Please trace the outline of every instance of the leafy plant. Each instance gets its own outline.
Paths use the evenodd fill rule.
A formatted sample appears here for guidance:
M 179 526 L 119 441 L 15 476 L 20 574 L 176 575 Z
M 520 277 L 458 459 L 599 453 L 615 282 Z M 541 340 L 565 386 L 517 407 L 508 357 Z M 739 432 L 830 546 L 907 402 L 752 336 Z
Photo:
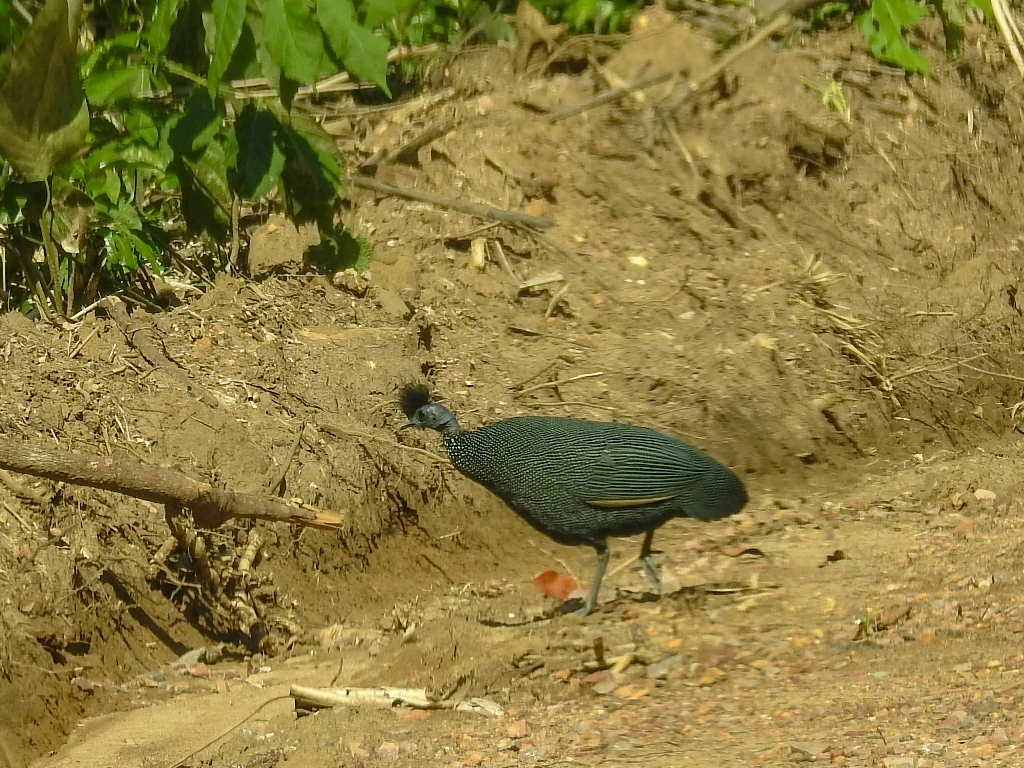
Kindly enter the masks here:
M 565 23 L 571 31 L 576 32 L 592 30 L 603 33 L 616 33 L 627 29 L 633 18 L 647 4 L 641 0 L 533 0 L 533 5 L 542 12 L 549 23 Z
M 76 57 L 81 0 L 49 0 L 24 31 L 5 3 L 0 18 L 0 44 L 9 42 L 0 56 L 0 153 L 6 161 L 0 180 L 0 220 L 21 275 L 20 293 L 45 313 L 68 316 L 103 290 L 147 283 L 149 272 L 160 274 L 168 263 L 170 240 L 185 236 L 204 236 L 213 258 L 193 271 L 215 271 L 226 266 L 223 247 L 237 201 L 274 197 L 293 220 L 317 222 L 322 234 L 318 261 L 334 267 L 367 262 L 367 251 L 337 226 L 334 215 L 343 186 L 344 163 L 333 139 L 311 117 L 291 104 L 296 90 L 340 71 L 373 83 L 388 95 L 387 60 L 389 38 L 370 29 L 390 21 L 401 8 L 392 0 L 315 0 L 265 0 L 259 9 L 243 0 L 151 0 L 141 6 L 126 0 L 111 0 L 93 7 L 85 22 L 86 51 Z M 280 97 L 251 100 L 227 85 L 230 79 L 262 77 Z
M 906 41 L 905 32 L 931 13 L 930 7 L 913 0 L 873 0 L 855 16 L 855 23 L 872 52 L 879 60 L 902 68 L 911 73 L 927 74 L 930 69 L 930 61 Z M 966 19 L 965 8 L 974 8 L 988 20 L 992 19 L 991 0 L 931 0 L 930 5 L 942 22 L 945 34 L 947 52 L 954 56 L 958 55 Z M 818 28 L 827 26 L 834 20 L 851 12 L 854 4 L 840 0 L 821 4 L 808 13 L 811 26 Z

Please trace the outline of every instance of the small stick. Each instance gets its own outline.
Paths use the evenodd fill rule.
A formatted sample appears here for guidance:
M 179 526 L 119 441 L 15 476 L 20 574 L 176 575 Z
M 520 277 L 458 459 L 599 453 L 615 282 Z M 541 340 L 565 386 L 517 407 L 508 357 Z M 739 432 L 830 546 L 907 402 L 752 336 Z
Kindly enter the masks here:
M 452 130 L 457 125 L 454 120 L 450 119 L 431 126 L 385 155 L 380 162 L 384 165 L 389 165 L 399 160 L 411 164 L 409 156 L 414 160 L 419 150 Z
M 473 203 L 418 190 L 397 187 L 367 176 L 355 175 L 350 178 L 350 183 L 354 186 L 379 192 L 384 194 L 427 203 L 454 210 L 483 219 L 491 219 L 514 225 L 546 229 L 554 225 L 554 220 L 515 212 L 483 204 Z
M 724 70 L 733 65 L 773 34 L 781 31 L 794 20 L 788 13 L 782 13 L 754 35 L 745 43 L 732 50 L 707 70 L 698 78 L 690 82 L 686 88 L 668 103 L 667 112 L 673 112 L 694 95 L 703 87 L 717 78 Z
M 557 291 L 553 295 L 545 313 L 545 318 L 551 318 L 560 301 L 563 299 L 568 290 L 568 285 L 563 283 Z
M 531 374 L 512 385 L 510 389 L 514 390 L 537 378 L 557 364 L 558 360 L 549 361 L 549 362 Z
M 188 508 L 199 525 L 214 528 L 235 517 L 280 521 L 326 529 L 339 529 L 345 521 L 342 515 L 305 505 L 286 504 L 277 500 L 215 488 L 209 484 L 196 481 L 177 471 L 110 457 L 81 455 L 54 450 L 23 442 L 5 440 L 0 443 L 0 468 L 33 476 L 116 492 L 144 500 L 171 506 Z
M 520 395 L 546 388 L 554 388 L 569 383 L 585 379 L 605 375 L 601 371 L 574 376 L 563 380 L 551 381 L 536 385 L 521 390 L 516 394 Z
M 377 436 L 371 434 L 347 430 L 337 425 L 324 422 L 318 422 L 316 427 L 336 437 L 351 437 L 384 443 L 400 449 L 421 455 L 437 463 L 448 464 L 447 460 L 441 456 L 430 451 L 413 446 L 406 445 L 390 439 Z
M 958 365 L 978 373 L 998 378 L 1001 378 L 1017 382 L 1024 383 L 1024 377 L 1020 377 L 999 372 L 986 370 L 972 366 L 967 363 L 962 361 L 958 361 Z
M 644 89 L 678 76 L 689 64 L 663 70 L 629 81 L 618 87 L 609 89 L 589 98 L 550 113 L 546 118 L 548 122 L 557 122 L 569 117 L 592 109 L 639 90 Z M 783 13 L 752 37 L 748 42 L 732 51 L 690 83 L 687 89 L 669 104 L 668 110 L 673 111 L 703 86 L 717 78 L 722 71 L 732 65 L 768 37 L 784 28 L 792 19 L 788 14 Z
M 120 328 L 128 341 L 151 365 L 164 371 L 189 391 L 193 392 L 207 405 L 214 408 L 220 408 L 220 402 L 209 390 L 192 380 L 184 370 L 170 361 L 148 337 L 137 323 L 133 329 L 131 320 L 121 301 L 116 297 L 111 296 L 104 300 L 103 305 L 109 315 Z
M 81 341 L 71 350 L 70 350 L 68 355 L 69 359 L 74 359 L 81 351 L 84 347 L 98 332 L 98 328 L 93 328 L 89 335 L 85 339 Z
M 271 476 L 267 483 L 269 489 L 272 494 L 278 494 L 284 481 L 287 472 L 290 467 L 299 448 L 303 435 L 305 424 L 300 424 L 287 458 L 281 465 L 278 471 Z
M 516 272 L 507 258 L 500 240 L 493 240 L 494 249 L 497 255 L 498 260 L 502 267 L 517 285 L 522 284 L 522 279 Z
M 240 245 L 239 219 L 240 217 L 240 198 L 237 194 L 233 194 L 231 204 L 231 241 L 228 262 L 232 269 L 236 271 L 239 269 L 238 260 Z

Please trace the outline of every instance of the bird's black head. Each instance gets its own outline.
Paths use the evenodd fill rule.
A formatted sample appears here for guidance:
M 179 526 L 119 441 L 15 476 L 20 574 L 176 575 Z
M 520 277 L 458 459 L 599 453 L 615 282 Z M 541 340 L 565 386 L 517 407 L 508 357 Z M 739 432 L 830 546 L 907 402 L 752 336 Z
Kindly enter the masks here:
M 429 390 L 426 386 L 419 384 L 410 384 L 403 387 L 400 394 L 399 403 L 406 418 L 400 428 L 414 427 L 434 429 L 446 435 L 453 435 L 459 432 L 460 428 L 455 417 L 445 406 L 432 401 Z

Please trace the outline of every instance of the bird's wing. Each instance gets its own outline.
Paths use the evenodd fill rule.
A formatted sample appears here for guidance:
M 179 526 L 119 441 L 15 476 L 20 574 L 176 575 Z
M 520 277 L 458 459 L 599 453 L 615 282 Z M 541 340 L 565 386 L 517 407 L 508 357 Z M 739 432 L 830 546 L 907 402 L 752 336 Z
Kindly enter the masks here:
M 586 465 L 586 479 L 580 486 L 580 495 L 583 501 L 590 506 L 607 509 L 644 507 L 668 502 L 682 495 L 701 479 L 700 468 L 684 462 L 677 457 L 654 450 L 639 450 L 631 446 L 605 448 Z

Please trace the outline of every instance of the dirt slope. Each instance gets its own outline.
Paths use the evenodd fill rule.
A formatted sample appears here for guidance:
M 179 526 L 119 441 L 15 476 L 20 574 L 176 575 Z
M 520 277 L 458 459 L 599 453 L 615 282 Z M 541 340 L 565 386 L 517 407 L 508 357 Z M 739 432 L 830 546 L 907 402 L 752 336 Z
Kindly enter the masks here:
M 1012 763 L 1019 734 L 1019 468 L 1012 410 L 1022 396 L 1018 237 L 1022 187 L 1020 91 L 997 43 L 973 29 L 961 61 L 943 64 L 939 27 L 924 27 L 937 69 L 926 83 L 872 64 L 854 30 L 757 50 L 683 110 L 674 138 L 645 103 L 622 102 L 551 125 L 539 112 L 592 94 L 598 72 L 513 74 L 511 50 L 469 51 L 449 64 L 441 89 L 394 111 L 354 109 L 338 117 L 338 140 L 353 159 L 386 153 L 440 121 L 455 125 L 408 162 L 380 166 L 377 176 L 390 183 L 554 218 L 542 238 L 426 204 L 354 190 L 344 218 L 372 242 L 376 256 L 368 277 L 226 279 L 188 306 L 142 321 L 157 332 L 168 354 L 221 401 L 205 405 L 139 356 L 111 320 L 91 316 L 72 332 L 58 332 L 10 315 L 0 320 L 0 433 L 172 467 L 218 485 L 256 493 L 287 463 L 285 495 L 346 514 L 341 534 L 259 524 L 258 603 L 274 654 L 245 659 L 253 641 L 203 602 L 180 553 L 162 570 L 149 562 L 168 534 L 161 509 L 106 493 L 10 477 L 0 489 L 0 670 L 0 759 L 19 766 L 56 748 L 86 716 L 160 705 L 83 731 L 75 746 L 45 764 L 171 764 L 243 718 L 248 708 L 297 679 L 329 684 L 343 658 L 345 684 L 453 687 L 500 702 L 504 717 L 334 711 L 296 720 L 279 703 L 197 758 L 206 764 L 271 765 L 286 757 L 314 766 L 373 762 L 674 764 L 680 755 L 770 765 L 809 761 L 897 767 Z M 655 425 L 705 448 L 743 473 L 754 498 L 745 515 L 713 527 L 674 521 L 657 540 L 674 594 L 658 602 L 638 601 L 633 542 L 615 542 L 609 603 L 593 618 L 523 622 L 547 604 L 530 580 L 549 567 L 589 579 L 593 553 L 555 547 L 448 467 L 432 434 L 396 435 L 395 387 L 412 378 L 428 379 L 468 427 L 516 413 L 555 413 Z M 226 642 L 226 657 L 200 678 L 166 666 L 189 648 Z M 248 526 L 229 525 L 209 541 L 226 558 L 253 539 Z M 831 77 L 842 81 L 850 122 L 821 101 Z M 633 653 L 620 673 L 597 670 L 596 638 L 614 659 Z M 628 44 L 607 67 L 625 67 L 652 44 L 648 38 Z M 558 272 L 561 281 L 519 293 L 521 280 Z M 699 33 L 675 28 L 673 43 L 693 52 Z M 268 248 L 288 249 L 283 229 L 263 229 Z M 473 239 L 487 239 L 484 268 L 473 266 Z M 309 632 L 340 624 L 331 643 Z M 878 630 L 854 641 L 858 618 Z

